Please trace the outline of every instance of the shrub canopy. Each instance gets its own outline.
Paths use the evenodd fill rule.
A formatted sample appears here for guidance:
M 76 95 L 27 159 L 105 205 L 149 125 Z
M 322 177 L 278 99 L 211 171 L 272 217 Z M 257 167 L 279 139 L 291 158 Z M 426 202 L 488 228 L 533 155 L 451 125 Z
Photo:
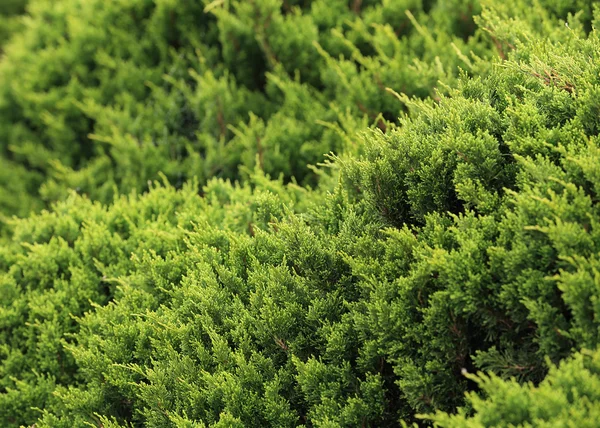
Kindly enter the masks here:
M 600 416 L 600 278 L 600 178 L 599 35 L 592 3 L 510 0 L 498 6 L 470 1 L 246 1 L 214 2 L 61 0 L 54 4 L 32 0 L 21 30 L 7 43 L 0 64 L 1 207 L 6 237 L 0 252 L 0 420 L 3 426 L 69 427 L 394 426 L 402 422 L 454 427 L 566 425 L 593 426 Z
M 390 87 L 412 96 L 424 97 L 433 94 L 438 80 L 455 74 L 462 55 L 486 50 L 475 33 L 472 15 L 480 9 L 474 0 L 423 3 L 419 0 L 352 2 L 343 1 L 283 2 L 278 0 L 211 2 L 158 0 L 106 1 L 96 0 L 62 0 L 58 3 L 36 0 L 30 4 L 25 30 L 6 46 L 5 60 L 0 64 L 0 149 L 2 155 L 0 209 L 3 213 L 25 215 L 76 190 L 102 202 L 111 202 L 117 192 L 144 191 L 160 171 L 177 187 L 194 176 L 204 183 L 211 177 L 245 179 L 240 166 L 252 168 L 256 162 L 268 173 L 314 186 L 317 179 L 307 166 L 322 161 L 324 153 L 342 151 L 350 135 L 374 123 L 383 129 L 396 120 L 403 107 L 385 88 Z M 447 50 L 452 42 L 457 50 Z

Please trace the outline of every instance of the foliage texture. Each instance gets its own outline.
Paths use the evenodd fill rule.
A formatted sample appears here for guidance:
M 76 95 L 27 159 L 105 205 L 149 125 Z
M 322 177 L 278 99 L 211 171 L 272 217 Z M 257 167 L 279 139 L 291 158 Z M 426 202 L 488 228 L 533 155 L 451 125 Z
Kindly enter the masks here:
M 210 2 L 61 0 L 53 4 L 32 0 L 22 27 L 5 45 L 0 65 L 0 195 L 5 237 L 0 252 L 0 424 L 9 427 L 129 427 L 360 426 L 435 425 L 443 427 L 594 426 L 600 417 L 600 58 L 599 14 L 589 2 L 507 0 L 500 5 L 467 1 L 218 1 Z

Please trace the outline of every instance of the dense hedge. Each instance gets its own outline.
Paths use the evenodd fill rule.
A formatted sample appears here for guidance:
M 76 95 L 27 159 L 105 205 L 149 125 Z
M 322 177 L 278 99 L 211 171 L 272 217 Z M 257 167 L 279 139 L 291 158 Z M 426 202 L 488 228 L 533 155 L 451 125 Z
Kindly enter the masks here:
M 2 45 L 9 40 L 11 36 L 20 30 L 21 26 L 20 20 L 21 16 L 25 11 L 27 1 L 23 0 L 4 0 L 0 6 L 0 56 L 2 52 Z
M 534 426 L 554 426 L 595 427 L 600 419 L 600 393 L 600 352 L 583 351 L 569 358 L 558 367 L 552 366 L 548 375 L 537 388 L 531 384 L 521 385 L 514 380 L 506 381 L 493 374 L 487 376 L 471 377 L 487 395 L 487 399 L 482 399 L 478 394 L 470 393 L 468 399 L 476 412 L 474 416 L 469 416 L 463 409 L 456 416 L 440 413 L 426 418 L 433 420 L 440 427 L 462 427 L 479 428 L 493 426 L 497 427 Z
M 97 201 L 110 202 L 117 191 L 144 190 L 160 171 L 177 187 L 193 176 L 204 182 L 211 177 L 244 178 L 240 165 L 252 168 L 257 160 L 266 172 L 313 185 L 317 182 L 307 165 L 323 161 L 323 153 L 342 150 L 351 134 L 374 123 L 383 128 L 396 119 L 403 106 L 385 87 L 422 97 L 432 95 L 438 80 L 454 73 L 468 51 L 485 52 L 488 44 L 472 36 L 475 30 L 472 15 L 480 9 L 474 0 L 439 1 L 335 1 L 283 2 L 278 0 L 211 2 L 194 1 L 140 0 L 107 2 L 102 0 L 62 0 L 58 3 L 36 0 L 31 3 L 25 30 L 6 46 L 5 58 L 0 65 L 0 150 L 3 154 L 0 167 L 0 209 L 3 213 L 25 215 L 45 202 L 63 199 L 70 189 L 87 194 Z M 457 50 L 447 49 L 452 41 Z
M 62 0 L 51 7 L 34 0 L 26 27 L 9 43 L 0 67 L 0 83 L 19 73 L 23 79 L 0 85 L 0 133 L 4 151 L 3 214 L 23 213 L 56 199 L 49 210 L 6 221 L 7 244 L 0 248 L 0 421 L 3 426 L 70 427 L 335 426 L 395 426 L 402 422 L 449 427 L 520 426 L 594 426 L 600 415 L 600 281 L 600 149 L 599 140 L 600 42 L 591 2 L 511 1 L 482 8 L 476 2 L 283 2 L 275 1 L 194 3 L 166 1 L 107 2 Z

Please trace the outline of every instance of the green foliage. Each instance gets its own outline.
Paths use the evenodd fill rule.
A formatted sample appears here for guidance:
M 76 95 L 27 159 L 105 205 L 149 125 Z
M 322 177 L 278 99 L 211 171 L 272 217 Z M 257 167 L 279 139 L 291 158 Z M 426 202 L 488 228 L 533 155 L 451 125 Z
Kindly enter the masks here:
M 7 221 L 8 238 L 0 253 L 0 421 L 3 426 L 82 427 L 393 426 L 416 421 L 443 426 L 528 426 L 557 423 L 592 426 L 598 417 L 599 351 L 579 351 L 599 348 L 600 122 L 598 103 L 600 41 L 590 1 L 576 4 L 582 14 L 566 4 L 512 0 L 482 8 L 473 1 L 242 1 L 199 3 L 136 0 L 103 7 L 100 1 L 63 0 L 53 9 L 33 0 L 28 28 L 12 39 L 0 67 L 0 80 L 22 74 L 18 83 L 0 86 L 0 140 L 3 144 L 3 213 L 26 212 L 56 199 L 49 210 Z
M 252 169 L 256 161 L 268 173 L 314 187 L 318 179 L 306 165 L 321 162 L 325 153 L 343 151 L 358 131 L 375 122 L 382 129 L 394 122 L 403 106 L 385 87 L 391 87 L 414 96 L 432 95 L 439 79 L 453 76 L 469 50 L 485 54 L 488 44 L 475 37 L 472 16 L 480 10 L 471 0 L 457 1 L 450 10 L 446 1 L 424 5 L 414 0 L 371 2 L 321 1 L 294 3 L 275 0 L 215 2 L 182 2 L 146 0 L 107 3 L 99 0 L 32 0 L 23 31 L 7 44 L 0 66 L 0 150 L 4 169 L 21 175 L 19 190 L 9 177 L 0 177 L 0 213 L 26 215 L 76 190 L 104 203 L 111 201 L 116 192 L 143 191 L 162 171 L 177 188 L 194 176 L 204 183 L 212 177 L 246 179 L 239 165 Z M 453 41 L 457 51 L 446 49 Z M 18 190 L 19 199 L 9 196 Z
M 14 33 L 20 29 L 19 15 L 22 15 L 25 11 L 27 0 L 4 0 L 0 6 L 0 55 L 2 52 L 2 46 Z
M 561 363 L 559 367 L 551 366 L 548 376 L 536 387 L 531 384 L 520 385 L 515 379 L 503 380 L 497 376 L 481 374 L 477 376 L 469 375 L 487 395 L 486 399 L 475 393 L 468 394 L 468 399 L 476 413 L 471 417 L 463 411 L 456 415 L 440 414 L 427 416 L 440 427 L 468 427 L 472 428 L 493 426 L 498 427 L 533 426 L 562 426 L 595 427 L 600 417 L 598 403 L 600 399 L 600 351 L 583 351 Z
M 256 234 L 286 212 L 304 192 L 293 187 L 288 190 L 279 182 L 270 182 L 262 175 L 253 174 L 251 180 L 258 188 L 234 186 L 227 182 L 213 179 L 205 188 L 203 198 L 197 195 L 193 184 L 176 193 L 173 188 L 156 187 L 145 197 L 120 197 L 109 210 L 98 204 L 74 195 L 53 210 L 17 223 L 13 238 L 15 244 L 6 246 L 1 253 L 2 277 L 2 360 L 0 371 L 4 393 L 0 397 L 3 424 L 32 423 L 36 414 L 32 407 L 44 408 L 57 400 L 50 395 L 56 386 L 83 382 L 89 374 L 77 370 L 73 356 L 69 350 L 73 345 L 73 333 L 80 330 L 80 317 L 94 308 L 110 308 L 125 295 L 121 290 L 126 282 L 122 275 L 152 265 L 147 278 L 142 271 L 137 273 L 135 294 L 142 293 L 131 303 L 144 306 L 133 317 L 144 323 L 148 320 L 143 316 L 164 298 L 160 296 L 171 281 L 179 282 L 187 267 L 195 267 L 203 254 L 219 259 L 216 248 L 197 249 L 196 257 L 182 249 L 189 245 L 190 229 L 202 230 L 212 245 L 228 245 L 229 238 L 242 239 L 239 233 Z M 139 351 L 150 357 L 149 349 L 142 351 L 150 337 L 133 336 L 128 339 L 138 343 Z M 116 397 L 108 388 L 107 403 Z M 119 352 L 124 356 L 130 351 L 123 346 Z M 124 406 L 115 401 L 114 409 Z M 107 412 L 107 408 L 99 408 L 95 411 Z M 86 407 L 93 407 L 88 397 Z M 169 279 L 159 277 L 168 273 Z
M 365 355 L 387 359 L 394 365 L 398 385 L 414 411 L 425 412 L 459 404 L 469 383 L 460 380 L 461 369 L 475 367 L 537 383 L 545 374 L 544 356 L 557 363 L 574 349 L 598 346 L 595 273 L 598 247 L 597 166 L 598 146 L 593 96 L 598 85 L 596 65 L 588 57 L 597 55 L 600 44 L 595 31 L 588 38 L 575 28 L 555 27 L 553 37 L 561 37 L 561 44 L 535 38 L 526 24 L 502 21 L 492 10 L 482 15 L 482 24 L 498 30 L 493 34 L 501 44 L 509 30 L 514 51 L 485 77 L 463 79 L 456 89 L 437 103 L 409 101 L 413 113 L 396 132 L 368 134 L 364 157 L 343 159 L 344 173 L 357 198 L 362 198 L 392 227 L 384 255 L 399 253 L 393 264 L 355 260 L 355 274 L 362 274 L 372 290 L 359 318 L 363 332 Z

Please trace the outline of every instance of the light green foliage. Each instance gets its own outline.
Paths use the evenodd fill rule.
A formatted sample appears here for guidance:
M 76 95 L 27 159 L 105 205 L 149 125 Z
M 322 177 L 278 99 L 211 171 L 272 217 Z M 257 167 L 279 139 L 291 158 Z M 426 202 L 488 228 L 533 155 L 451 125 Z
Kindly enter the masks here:
M 589 352 L 585 350 L 562 362 L 559 367 L 552 366 L 546 378 L 536 387 L 530 384 L 519 384 L 515 379 L 503 380 L 494 374 L 486 375 L 470 376 L 487 395 L 486 400 L 474 393 L 468 394 L 468 399 L 476 413 L 471 417 L 463 411 L 456 415 L 439 414 L 428 417 L 440 427 L 467 427 L 472 428 L 493 426 L 498 427 L 533 426 L 558 426 L 595 427 L 600 417 L 600 408 L 597 404 L 600 400 L 600 351 Z
M 13 40 L 32 44 L 25 51 L 12 41 L 7 54 L 34 67 L 19 83 L 1 87 L 0 105 L 10 117 L 0 120 L 5 146 L 5 197 L 22 188 L 21 200 L 7 199 L 5 213 L 57 199 L 49 210 L 7 222 L 7 242 L 0 250 L 0 421 L 5 426 L 80 427 L 397 426 L 400 422 L 472 427 L 558 425 L 593 426 L 598 417 L 600 221 L 600 122 L 598 102 L 600 42 L 590 1 L 571 4 L 513 0 L 487 7 L 471 1 L 240 1 L 203 3 L 134 1 L 100 7 L 100 2 L 63 1 L 51 9 L 34 0 L 28 28 Z M 69 37 L 48 36 L 42 17 L 64 24 Z M 0 62 L 0 80 L 17 71 L 16 63 Z M 79 78 L 67 80 L 63 64 L 72 64 Z M 92 18 L 108 24 L 106 32 L 86 24 Z M 137 28 L 137 44 L 123 28 Z M 49 71 L 37 80 L 36 75 L 42 62 Z M 332 150 L 324 165 L 310 167 Z
M 0 56 L 2 53 L 2 46 L 15 32 L 19 30 L 21 26 L 20 22 L 20 17 L 25 11 L 27 0 L 4 0 L 0 6 Z
M 359 319 L 367 341 L 363 347 L 371 359 L 382 357 L 395 364 L 398 384 L 412 407 L 424 412 L 461 398 L 467 383 L 459 380 L 461 369 L 474 367 L 538 382 L 545 373 L 544 356 L 549 356 L 556 363 L 574 348 L 598 346 L 597 309 L 595 305 L 598 240 L 597 175 L 597 116 L 592 118 L 598 71 L 588 56 L 596 56 L 600 45 L 595 32 L 586 37 L 574 28 L 556 27 L 554 38 L 562 33 L 561 44 L 537 40 L 522 21 L 510 27 L 489 10 L 482 17 L 482 24 L 499 29 L 493 34 L 502 43 L 503 31 L 511 30 L 515 52 L 483 78 L 463 79 L 457 89 L 437 103 L 411 102 L 412 116 L 395 132 L 384 135 L 376 131 L 368 135 L 364 157 L 344 160 L 345 176 L 358 198 L 364 198 L 388 224 L 401 229 L 391 229 L 384 254 L 398 254 L 393 264 L 354 262 L 373 289 Z
M 218 180 L 211 181 L 204 189 L 204 197 L 198 197 L 194 186 L 187 186 L 178 192 L 171 188 L 157 187 L 144 197 L 120 197 L 109 210 L 100 205 L 74 195 L 53 210 L 17 223 L 13 237 L 14 244 L 6 246 L 1 252 L 2 276 L 2 349 L 1 380 L 6 392 L 0 396 L 1 419 L 9 424 L 31 420 L 36 413 L 31 407 L 43 408 L 54 399 L 48 394 L 57 386 L 85 380 L 88 375 L 78 373 L 70 349 L 73 338 L 72 333 L 79 330 L 80 318 L 86 311 L 108 304 L 107 309 L 126 295 L 121 289 L 127 281 L 122 276 L 152 265 L 147 278 L 142 270 L 137 273 L 138 300 L 140 321 L 146 321 L 142 314 L 153 308 L 153 292 L 163 288 L 183 274 L 186 266 L 195 266 L 197 258 L 206 252 L 199 248 L 195 257 L 190 253 L 182 251 L 189 244 L 191 228 L 205 231 L 209 243 L 227 245 L 229 238 L 242 239 L 239 233 L 256 234 L 293 206 L 303 190 L 286 190 L 280 182 L 271 182 L 259 174 L 253 174 L 251 180 L 260 190 L 237 186 Z M 125 356 L 130 350 L 122 346 L 120 353 Z M 168 272 L 171 279 L 158 279 Z M 145 286 L 151 293 L 142 292 Z M 176 260 L 184 263 L 177 267 Z
M 446 2 L 435 2 L 426 6 L 415 0 L 372 2 L 282 2 L 278 0 L 210 2 L 182 2 L 146 0 L 107 2 L 98 0 L 61 0 L 57 3 L 32 0 L 24 29 L 5 49 L 5 59 L 0 62 L 0 146 L 3 170 L 11 173 L 0 177 L 0 213 L 26 215 L 76 190 L 102 202 L 110 202 L 116 192 L 142 191 L 162 172 L 177 188 L 194 176 L 203 183 L 212 177 L 245 179 L 239 165 L 253 169 L 256 161 L 271 176 L 294 177 L 299 183 L 314 186 L 318 179 L 306 166 L 322 161 L 324 153 L 343 151 L 358 130 L 375 123 L 382 129 L 393 123 L 404 106 L 385 88 L 391 87 L 411 95 L 431 96 L 439 78 L 451 78 L 469 50 L 484 54 L 489 44 L 474 36 L 472 17 L 479 10 L 475 2 L 461 0 L 449 8 Z M 457 51 L 446 49 L 454 41 Z M 19 175 L 18 184 L 10 178 Z

